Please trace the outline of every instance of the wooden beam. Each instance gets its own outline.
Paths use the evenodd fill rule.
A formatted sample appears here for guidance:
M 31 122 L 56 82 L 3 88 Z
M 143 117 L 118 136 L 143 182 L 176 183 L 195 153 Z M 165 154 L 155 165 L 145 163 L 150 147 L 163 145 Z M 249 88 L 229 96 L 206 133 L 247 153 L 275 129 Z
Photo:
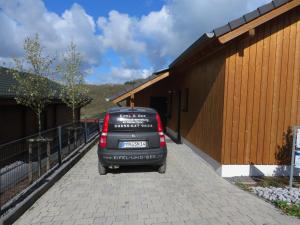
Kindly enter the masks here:
M 247 23 L 236 29 L 219 37 L 218 40 L 223 44 L 241 35 L 270 20 L 300 5 L 300 0 L 294 0 L 292 1 L 287 3 L 259 17 L 248 23 Z
M 169 71 L 165 72 L 153 79 L 148 81 L 149 82 L 144 83 L 130 91 L 118 97 L 112 101 L 115 104 L 122 101 L 127 98 L 142 90 L 163 79 L 169 76 Z
M 254 37 L 256 33 L 255 28 L 249 30 L 249 35 L 253 37 L 253 35 Z
M 133 93 L 130 97 L 130 107 L 133 108 L 134 106 L 134 95 Z

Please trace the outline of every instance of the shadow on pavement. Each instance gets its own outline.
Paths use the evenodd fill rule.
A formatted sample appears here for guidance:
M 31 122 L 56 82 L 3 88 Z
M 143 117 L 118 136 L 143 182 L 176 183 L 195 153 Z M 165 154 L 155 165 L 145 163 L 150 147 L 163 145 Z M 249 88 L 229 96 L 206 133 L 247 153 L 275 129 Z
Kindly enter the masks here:
M 138 173 L 153 172 L 157 172 L 157 168 L 154 166 L 148 166 L 142 165 L 140 166 L 121 166 L 117 169 L 110 169 L 110 167 L 107 171 L 107 173 L 115 174 L 128 173 Z

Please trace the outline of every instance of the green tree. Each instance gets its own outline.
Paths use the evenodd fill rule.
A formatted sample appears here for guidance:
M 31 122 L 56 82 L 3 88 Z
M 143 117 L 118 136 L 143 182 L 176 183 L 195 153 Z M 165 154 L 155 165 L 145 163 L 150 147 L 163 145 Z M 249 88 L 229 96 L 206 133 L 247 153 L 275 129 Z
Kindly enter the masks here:
M 76 120 L 75 115 L 75 110 L 82 106 L 83 102 L 85 102 L 87 95 L 88 90 L 84 84 L 84 78 L 85 78 L 84 74 L 81 70 L 82 59 L 81 55 L 77 50 L 76 46 L 72 41 L 64 55 L 63 59 L 63 63 L 58 66 L 57 70 L 61 74 L 62 78 L 62 82 L 63 86 L 61 94 L 61 98 L 66 105 L 72 109 L 72 121 L 74 126 Z
M 40 43 L 39 36 L 36 34 L 34 38 L 27 37 L 24 42 L 24 53 L 25 53 L 23 58 L 14 58 L 15 67 L 9 70 L 9 71 L 14 77 L 17 83 L 12 89 L 13 92 L 15 92 L 15 99 L 17 103 L 28 107 L 32 109 L 35 114 L 37 115 L 39 136 L 41 137 L 41 115 L 49 102 L 53 99 L 56 94 L 55 88 L 51 87 L 51 82 L 49 79 L 52 75 L 52 67 L 54 60 L 54 58 L 48 55 L 45 55 L 44 50 Z

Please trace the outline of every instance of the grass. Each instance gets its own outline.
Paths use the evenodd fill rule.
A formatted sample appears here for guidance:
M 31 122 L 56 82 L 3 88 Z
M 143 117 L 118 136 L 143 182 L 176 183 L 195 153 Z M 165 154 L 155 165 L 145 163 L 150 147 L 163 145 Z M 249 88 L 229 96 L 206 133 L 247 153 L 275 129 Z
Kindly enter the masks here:
M 287 179 L 284 177 L 264 177 L 260 178 L 255 178 L 257 182 L 257 186 L 268 187 L 278 187 L 276 188 L 284 187 L 288 185 L 288 179 Z
M 281 176 L 279 177 L 258 177 L 252 178 L 256 181 L 257 185 L 257 186 L 268 187 L 285 187 L 289 185 L 289 177 L 285 176 Z M 299 188 L 300 186 L 300 178 L 298 177 L 294 177 L 293 182 L 293 187 L 295 187 Z
M 243 181 L 244 180 L 239 180 L 239 178 L 234 182 L 237 186 L 244 190 L 250 190 L 250 188 L 254 186 L 267 187 L 272 187 L 283 188 L 289 185 L 289 177 L 285 177 L 281 176 L 283 177 L 251 177 L 252 182 L 251 183 Z M 293 182 L 293 187 L 299 188 L 300 186 L 300 178 L 298 177 L 294 177 Z
M 81 119 L 97 118 L 103 119 L 104 117 L 104 113 L 97 113 L 93 114 L 85 114 L 81 115 Z
M 285 201 L 276 200 L 278 201 L 274 201 L 273 204 L 287 214 L 291 216 L 296 216 L 294 217 L 300 218 L 300 203 L 296 204 L 291 204 Z
M 107 98 L 121 91 L 125 88 L 125 85 L 121 84 L 113 85 L 108 84 L 105 84 L 101 85 L 86 85 L 86 86 L 88 90 L 88 95 L 93 99 L 91 103 L 81 109 L 81 114 L 83 118 L 91 118 L 96 116 L 100 113 L 106 111 L 106 109 L 113 106 L 112 102 L 107 102 L 106 99 Z
M 240 188 L 245 191 L 251 192 L 251 186 L 248 184 L 246 184 L 242 182 L 237 181 L 236 183 L 235 181 L 235 185 L 236 185 Z

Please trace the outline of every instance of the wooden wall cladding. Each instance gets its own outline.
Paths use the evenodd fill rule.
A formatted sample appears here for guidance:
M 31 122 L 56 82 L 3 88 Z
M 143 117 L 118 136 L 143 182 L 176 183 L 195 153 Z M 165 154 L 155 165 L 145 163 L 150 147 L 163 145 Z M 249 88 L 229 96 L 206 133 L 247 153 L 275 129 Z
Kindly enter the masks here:
M 285 134 L 288 130 L 289 126 L 300 124 L 300 85 L 299 81 L 300 75 L 300 8 L 298 7 L 293 10 L 257 28 L 254 36 L 248 35 L 244 35 L 228 44 L 227 49 L 225 80 L 224 114 L 224 118 L 222 150 L 222 164 L 279 164 L 281 159 L 275 156 L 285 144 Z
M 225 70 L 225 55 L 220 52 L 218 54 L 201 61 L 201 63 L 195 63 L 191 59 L 191 64 L 187 63 L 179 69 L 171 70 L 172 85 L 174 86 L 174 90 L 182 90 L 182 94 L 185 89 L 189 89 L 188 110 L 181 110 L 181 135 L 200 149 L 221 163 L 221 152 L 223 116 L 224 88 Z M 173 115 L 177 114 L 177 99 L 175 96 L 174 100 Z M 177 117 L 174 116 L 169 123 L 174 129 Z

